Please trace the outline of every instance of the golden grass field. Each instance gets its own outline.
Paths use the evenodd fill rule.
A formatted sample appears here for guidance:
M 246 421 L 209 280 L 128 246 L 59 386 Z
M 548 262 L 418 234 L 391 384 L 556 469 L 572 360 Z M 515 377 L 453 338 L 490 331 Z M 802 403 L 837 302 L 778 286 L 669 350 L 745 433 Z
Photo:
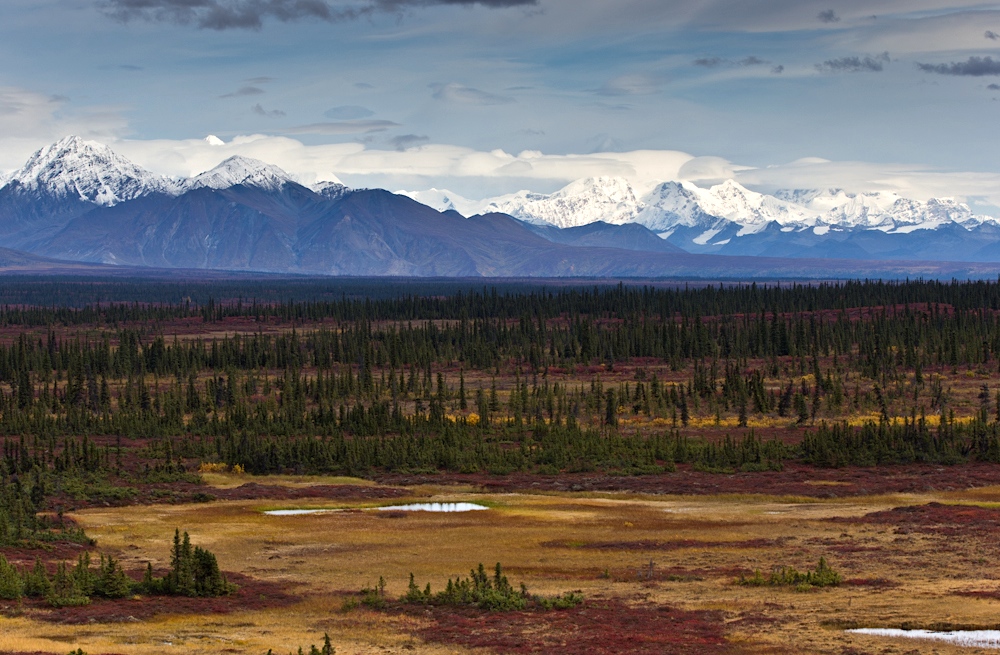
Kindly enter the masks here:
M 439 590 L 449 576 L 467 573 L 474 565 L 501 562 L 514 585 L 524 581 L 532 592 L 550 594 L 579 589 L 588 599 L 617 598 L 634 605 L 653 602 L 687 610 L 720 610 L 733 653 L 848 653 L 967 652 L 971 650 L 942 644 L 850 635 L 839 629 L 844 625 L 884 626 L 950 624 L 982 627 L 1000 625 L 1000 600 L 955 595 L 957 591 L 1000 591 L 999 546 L 985 533 L 950 535 L 854 521 L 871 512 L 934 502 L 995 508 L 1000 501 L 1000 487 L 958 492 L 820 500 L 755 496 L 680 497 L 601 494 L 480 494 L 471 489 L 421 487 L 413 489 L 414 500 L 471 501 L 490 505 L 490 511 L 449 514 L 358 511 L 372 503 L 250 501 L 96 509 L 73 515 L 104 551 L 119 554 L 127 569 L 164 565 L 175 526 L 190 531 L 193 543 L 215 551 L 224 570 L 285 584 L 302 600 L 286 607 L 208 615 L 165 614 L 135 622 L 64 625 L 42 620 L 31 611 L 0 619 L 0 651 L 62 653 L 80 646 L 85 652 L 142 655 L 166 653 L 293 653 L 329 634 L 339 654 L 489 652 L 430 642 L 414 635 L 424 618 L 417 612 L 341 611 L 346 597 L 384 576 L 389 597 L 403 594 L 411 571 L 421 586 L 428 581 Z M 800 592 L 783 588 L 753 588 L 733 584 L 740 573 L 787 564 L 802 570 L 812 568 L 822 555 L 849 581 L 837 588 Z M 347 511 L 289 517 L 266 516 L 263 509 L 321 507 Z M 362 481 L 269 477 L 268 483 L 295 485 Z M 207 481 L 220 487 L 245 482 L 223 474 L 206 474 Z

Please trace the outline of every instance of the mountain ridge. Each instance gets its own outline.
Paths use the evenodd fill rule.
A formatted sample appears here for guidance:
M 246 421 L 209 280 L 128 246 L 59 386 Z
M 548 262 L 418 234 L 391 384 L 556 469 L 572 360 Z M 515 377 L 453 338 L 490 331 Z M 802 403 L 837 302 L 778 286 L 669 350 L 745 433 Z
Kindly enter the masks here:
M 646 276 L 669 275 L 753 276 L 783 272 L 797 276 L 839 271 L 847 273 L 944 270 L 928 264 L 928 259 L 999 259 L 1000 223 L 987 217 L 975 217 L 964 205 L 945 199 L 920 204 L 887 194 L 857 197 L 838 190 L 789 192 L 782 197 L 757 193 L 731 180 L 705 190 L 689 182 L 664 182 L 640 198 L 625 179 L 609 177 L 579 179 L 553 194 L 524 192 L 478 203 L 447 192 L 394 194 L 380 189 L 352 190 L 332 180 L 306 187 L 278 167 L 248 157 L 232 156 L 207 171 L 182 181 L 154 175 L 98 144 L 71 137 L 40 150 L 0 188 L 0 236 L 6 246 L 56 260 L 171 269 L 254 271 L 287 274 L 441 276 Z M 850 218 L 830 225 L 818 217 L 836 209 Z M 896 207 L 900 216 L 889 225 L 878 215 Z M 443 213 L 412 198 L 448 204 Z M 864 230 L 849 223 L 856 215 L 865 219 Z M 898 260 L 893 263 L 860 260 Z

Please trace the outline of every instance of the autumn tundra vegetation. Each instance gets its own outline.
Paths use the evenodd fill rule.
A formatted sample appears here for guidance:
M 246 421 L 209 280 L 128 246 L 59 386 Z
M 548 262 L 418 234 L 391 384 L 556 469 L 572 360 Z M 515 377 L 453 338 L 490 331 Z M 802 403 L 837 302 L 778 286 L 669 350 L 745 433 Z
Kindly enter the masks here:
M 0 298 L 0 653 L 114 653 L 209 652 L 646 653 L 866 652 L 908 645 L 844 631 L 853 627 L 983 628 L 999 624 L 1000 588 L 989 565 L 1000 551 L 1000 282 L 983 281 L 705 283 L 564 281 L 510 282 L 257 279 L 154 281 L 6 278 Z M 489 511 L 447 514 L 399 509 L 403 500 L 477 501 Z

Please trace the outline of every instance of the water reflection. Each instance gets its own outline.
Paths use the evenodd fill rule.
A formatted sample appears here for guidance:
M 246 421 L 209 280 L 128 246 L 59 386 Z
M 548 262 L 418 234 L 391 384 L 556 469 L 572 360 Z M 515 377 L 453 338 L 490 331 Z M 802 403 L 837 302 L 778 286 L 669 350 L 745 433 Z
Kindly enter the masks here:
M 464 502 L 436 503 L 416 503 L 403 505 L 382 507 L 376 508 L 380 511 L 411 511 L 444 512 L 448 513 L 455 512 L 464 512 L 484 510 L 490 509 L 488 507 L 473 503 Z
M 872 629 L 853 629 L 846 632 L 861 634 L 888 637 L 898 637 L 946 642 L 959 646 L 1000 649 L 1000 630 L 960 630 L 939 632 L 924 630 L 880 629 L 870 628 Z

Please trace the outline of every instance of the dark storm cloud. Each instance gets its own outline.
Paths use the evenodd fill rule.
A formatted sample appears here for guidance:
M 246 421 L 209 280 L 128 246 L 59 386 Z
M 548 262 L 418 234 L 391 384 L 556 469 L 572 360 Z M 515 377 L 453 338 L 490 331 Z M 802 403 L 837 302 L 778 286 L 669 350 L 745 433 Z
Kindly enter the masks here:
M 931 64 L 917 63 L 921 71 L 947 75 L 964 76 L 975 76 L 1000 75 L 1000 60 L 994 60 L 990 57 L 981 57 L 972 56 L 965 62 L 954 62 L 947 64 Z
M 403 152 L 408 149 L 429 141 L 429 137 L 413 134 L 402 135 L 397 136 L 389 140 L 389 142 L 395 150 Z
M 225 30 L 230 29 L 260 29 L 267 18 L 287 22 L 302 20 L 320 20 L 331 22 L 352 20 L 380 12 L 398 12 L 412 8 L 444 5 L 479 6 L 490 8 L 501 8 L 536 5 L 538 0 L 364 0 L 356 4 L 335 8 L 326 0 L 99 0 L 98 6 L 105 15 L 123 22 L 138 20 L 196 26 L 203 29 Z
M 841 21 L 839 17 L 834 10 L 830 9 L 828 10 L 822 11 L 816 16 L 820 21 L 824 23 L 833 23 Z
M 265 94 L 264 90 L 254 86 L 244 86 L 233 92 L 220 96 L 220 98 L 231 98 L 252 96 Z
M 852 56 L 828 60 L 815 66 L 819 71 L 832 73 L 843 72 L 855 73 L 858 72 L 881 72 L 885 64 L 890 61 L 889 54 L 886 52 L 876 56 L 866 56 L 864 57 Z
M 996 40 L 1000 39 L 1000 34 L 996 34 L 998 33 L 988 30 L 984 32 L 984 37 L 991 40 Z

